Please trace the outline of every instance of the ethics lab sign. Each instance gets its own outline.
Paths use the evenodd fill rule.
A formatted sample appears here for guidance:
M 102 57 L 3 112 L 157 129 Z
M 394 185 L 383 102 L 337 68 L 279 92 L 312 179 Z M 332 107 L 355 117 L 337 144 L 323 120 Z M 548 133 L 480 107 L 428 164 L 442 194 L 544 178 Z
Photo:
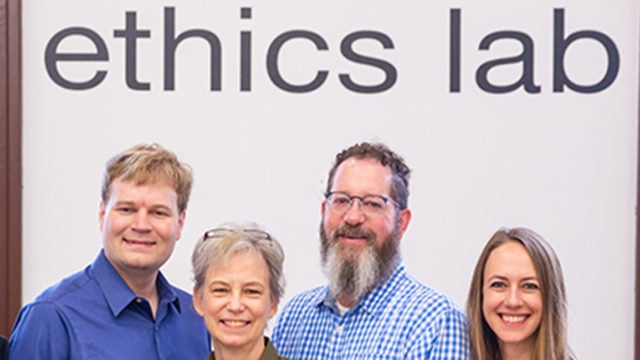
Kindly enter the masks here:
M 254 71 L 265 71 L 274 88 L 291 93 L 313 93 L 329 81 L 338 81 L 346 91 L 363 94 L 371 94 L 393 91 L 399 75 L 405 74 L 405 69 L 400 68 L 389 58 L 389 54 L 403 51 L 395 46 L 396 34 L 369 27 L 355 30 L 347 34 L 337 43 L 330 43 L 319 31 L 312 28 L 289 30 L 276 34 L 266 46 L 266 53 L 259 53 L 253 49 L 253 30 L 242 30 L 232 38 L 221 37 L 215 27 L 202 24 L 196 27 L 184 26 L 177 7 L 165 6 L 163 10 L 162 26 L 154 29 L 139 23 L 139 11 L 126 11 L 123 15 L 123 25 L 108 32 L 100 32 L 87 24 L 65 27 L 54 33 L 46 44 L 44 61 L 49 79 L 60 87 L 69 90 L 84 91 L 96 88 L 109 76 L 109 62 L 125 62 L 125 74 L 122 86 L 134 91 L 150 91 L 152 86 L 161 88 L 165 91 L 176 91 L 176 77 L 181 76 L 176 70 L 176 63 L 181 56 L 180 47 L 187 42 L 197 42 L 207 50 L 209 67 L 202 70 L 202 76 L 209 78 L 209 91 L 252 91 L 252 76 Z M 536 40 L 524 29 L 498 29 L 483 36 L 476 49 L 464 49 L 460 39 L 463 35 L 464 13 L 462 8 L 450 8 L 449 13 L 449 93 L 461 93 L 461 77 L 473 76 L 477 87 L 486 93 L 501 94 L 518 91 L 534 94 L 542 92 L 542 87 L 535 79 L 536 62 L 535 58 Z M 605 30 L 591 28 L 587 22 L 579 29 L 567 29 L 565 18 L 572 15 L 563 8 L 554 8 L 551 14 L 553 18 L 553 37 L 544 42 L 552 48 L 552 93 L 562 93 L 569 90 L 578 93 L 593 93 L 606 90 L 614 83 L 619 71 L 620 55 L 616 42 Z M 138 75 L 139 46 L 153 38 L 162 38 L 161 60 L 162 81 L 156 84 Z M 601 58 L 604 66 L 591 69 L 593 80 L 584 83 L 570 77 L 565 59 L 567 52 L 582 43 L 590 45 L 585 56 Z M 375 82 L 361 80 L 352 74 L 333 71 L 322 66 L 318 68 L 305 65 L 305 59 L 316 57 L 323 52 L 336 52 L 345 60 L 368 72 L 377 73 L 380 80 Z M 280 55 L 285 48 L 298 46 L 302 43 L 313 45 L 292 61 L 302 68 L 308 81 L 295 81 L 287 78 L 280 67 Z M 475 71 L 463 73 L 461 66 L 464 54 L 469 51 L 486 52 L 492 58 L 478 65 Z M 498 71 L 502 67 L 515 67 L 519 69 L 511 78 L 501 82 L 491 80 L 491 71 Z M 232 68 L 236 78 L 236 89 L 222 89 L 223 68 Z M 519 50 L 508 55 L 492 52 L 493 48 L 504 42 L 516 43 Z M 238 22 L 251 26 L 253 11 L 252 7 L 240 7 Z M 239 48 L 239 63 L 223 64 L 221 53 Z M 90 66 L 91 72 L 82 76 L 75 76 L 64 70 L 74 66 Z M 358 44 L 366 44 L 383 50 L 380 55 L 358 50 Z M 73 40 L 83 45 L 75 48 L 64 45 Z
M 163 271 L 173 283 L 188 290 L 192 287 L 189 261 L 195 240 L 206 230 L 226 221 L 257 221 L 284 244 L 287 287 L 283 304 L 296 293 L 326 282 L 320 267 L 317 232 L 327 172 L 336 153 L 357 141 L 383 141 L 405 158 L 412 169 L 410 201 L 413 219 L 401 242 L 403 262 L 415 278 L 448 294 L 464 309 L 472 269 L 485 242 L 500 226 L 527 226 L 544 235 L 554 247 L 562 263 L 569 301 L 570 342 L 580 359 L 633 359 L 635 297 L 635 264 L 638 132 L 639 0 L 610 0 L 605 6 L 597 0 L 518 1 L 508 0 L 407 1 L 353 0 L 267 0 L 243 2 L 203 0 L 142 1 L 22 0 L 23 14 L 23 277 L 23 298 L 26 303 L 56 281 L 88 265 L 102 246 L 96 216 L 103 163 L 114 154 L 137 143 L 157 142 L 174 151 L 194 169 L 195 182 L 181 239 Z M 607 288 L 594 291 L 594 284 L 607 284 Z

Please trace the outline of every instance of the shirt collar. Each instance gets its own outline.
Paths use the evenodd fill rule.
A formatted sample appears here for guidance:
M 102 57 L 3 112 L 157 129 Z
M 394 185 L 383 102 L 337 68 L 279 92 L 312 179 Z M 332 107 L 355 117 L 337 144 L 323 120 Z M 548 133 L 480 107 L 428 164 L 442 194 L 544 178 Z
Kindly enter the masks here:
M 366 294 L 364 298 L 347 312 L 348 314 L 353 312 L 360 308 L 364 311 L 375 316 L 379 315 L 384 309 L 381 305 L 385 304 L 394 293 L 400 278 L 406 276 L 406 268 L 400 263 L 391 275 L 373 290 Z M 318 293 L 316 299 L 313 301 L 319 306 L 325 306 L 331 308 L 335 311 L 338 312 L 336 305 L 336 298 L 328 291 L 328 287 L 326 287 Z
M 100 287 L 114 317 L 117 317 L 131 302 L 135 301 L 138 297 L 129 287 L 109 261 L 104 254 L 104 250 L 101 250 L 97 258 L 91 266 L 91 273 Z M 159 272 L 156 281 L 159 297 L 159 306 L 165 302 L 173 306 L 179 314 L 181 311 L 180 302 L 176 293 L 161 272 Z
M 264 341 L 265 347 L 261 355 L 260 359 L 278 359 L 280 358 L 271 342 L 270 342 L 269 338 L 265 336 Z M 214 351 L 213 353 L 212 351 L 209 356 L 206 360 L 216 360 Z

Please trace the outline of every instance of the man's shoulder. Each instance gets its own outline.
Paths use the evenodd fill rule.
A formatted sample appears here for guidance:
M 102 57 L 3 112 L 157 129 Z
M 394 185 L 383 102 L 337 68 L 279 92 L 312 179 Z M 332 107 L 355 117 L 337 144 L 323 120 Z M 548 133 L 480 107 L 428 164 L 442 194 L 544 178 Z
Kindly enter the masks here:
M 443 292 L 419 281 L 410 275 L 406 273 L 398 281 L 397 285 L 390 295 L 389 302 L 408 311 L 425 311 L 431 313 L 436 312 L 463 313 L 462 311 L 452 298 Z
M 68 330 L 64 324 L 68 314 L 67 309 L 76 307 L 75 305 L 84 303 L 86 299 L 86 288 L 91 288 L 91 277 L 86 273 L 87 268 L 65 278 L 45 290 L 21 309 L 16 319 L 11 340 L 13 348 L 30 348 L 35 345 L 24 339 L 39 339 L 54 334 L 58 337 L 64 337 L 64 333 Z M 86 311 L 95 311 L 94 307 Z
M 88 267 L 64 278 L 57 283 L 47 288 L 34 299 L 33 303 L 54 303 L 77 299 L 77 294 L 80 293 L 85 292 L 87 288 L 91 288 L 91 285 L 94 280 L 88 273 Z
M 323 300 L 326 296 L 328 290 L 328 286 L 320 286 L 304 291 L 293 296 L 293 297 L 287 304 L 287 306 L 296 305 L 315 305 Z
M 280 320 L 295 318 L 299 318 L 302 316 L 310 316 L 310 312 L 314 312 L 324 300 L 328 290 L 328 286 L 321 286 L 301 292 L 297 294 L 285 304 L 281 312 Z
M 297 337 L 296 333 L 302 329 L 307 327 L 316 320 L 323 319 L 319 305 L 325 299 L 328 290 L 328 286 L 321 286 L 295 294 L 292 299 L 287 302 L 279 316 L 276 325 L 273 330 L 271 339 L 278 350 L 282 350 L 283 345 L 291 341 L 289 339 Z

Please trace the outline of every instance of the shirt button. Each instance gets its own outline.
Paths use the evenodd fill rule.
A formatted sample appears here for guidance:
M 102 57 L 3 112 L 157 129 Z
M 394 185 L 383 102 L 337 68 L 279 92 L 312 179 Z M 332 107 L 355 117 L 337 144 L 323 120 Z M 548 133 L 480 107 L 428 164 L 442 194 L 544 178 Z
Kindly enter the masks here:
M 142 299 L 138 298 L 136 298 L 136 302 L 138 303 L 142 303 Z
M 338 334 L 342 334 L 343 330 L 343 326 L 338 326 L 336 327 L 336 331 Z

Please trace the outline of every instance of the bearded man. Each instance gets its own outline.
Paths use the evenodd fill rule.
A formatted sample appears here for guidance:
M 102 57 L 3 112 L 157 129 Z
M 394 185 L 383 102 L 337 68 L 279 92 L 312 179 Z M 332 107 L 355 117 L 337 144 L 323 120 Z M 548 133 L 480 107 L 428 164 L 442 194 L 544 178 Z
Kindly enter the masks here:
M 411 213 L 408 207 L 408 182 L 410 171 L 403 159 L 383 144 L 362 143 L 351 146 L 338 154 L 328 177 L 325 199 L 321 205 L 322 217 L 320 228 L 322 266 L 329 284 L 296 295 L 285 307 L 271 336 L 279 354 L 292 359 L 469 359 L 469 354 L 465 315 L 449 297 L 417 281 L 408 274 L 401 261 L 399 245 L 411 219 Z

